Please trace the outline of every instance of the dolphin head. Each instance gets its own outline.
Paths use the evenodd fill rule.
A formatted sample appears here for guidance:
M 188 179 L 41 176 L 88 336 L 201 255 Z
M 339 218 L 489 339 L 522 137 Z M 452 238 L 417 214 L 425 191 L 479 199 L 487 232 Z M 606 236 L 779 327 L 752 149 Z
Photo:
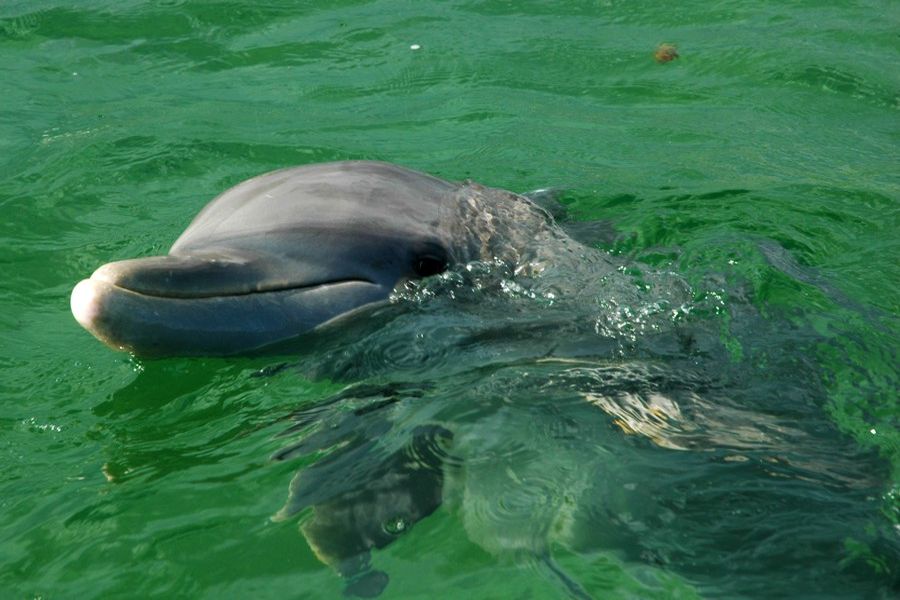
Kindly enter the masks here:
M 460 186 L 420 173 L 386 163 L 354 161 L 305 166 L 267 173 L 239 184 L 208 203 L 174 244 L 168 255 L 119 261 L 103 265 L 72 290 L 71 309 L 79 323 L 107 345 L 143 356 L 224 355 L 248 352 L 296 336 L 361 307 L 387 299 L 398 282 L 440 273 L 457 259 L 452 232 L 443 220 L 446 205 Z

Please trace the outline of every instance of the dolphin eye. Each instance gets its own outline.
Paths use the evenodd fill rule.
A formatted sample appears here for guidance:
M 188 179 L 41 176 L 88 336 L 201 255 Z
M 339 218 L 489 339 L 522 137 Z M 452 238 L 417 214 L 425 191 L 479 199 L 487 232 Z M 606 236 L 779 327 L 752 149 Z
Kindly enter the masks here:
M 408 527 L 407 521 L 401 516 L 396 516 L 389 519 L 382 524 L 383 530 L 387 533 L 394 536 L 402 534 Z
M 421 255 L 415 259 L 414 267 L 415 273 L 421 277 L 426 277 L 438 274 L 444 272 L 447 267 L 446 261 L 436 256 L 430 255 Z

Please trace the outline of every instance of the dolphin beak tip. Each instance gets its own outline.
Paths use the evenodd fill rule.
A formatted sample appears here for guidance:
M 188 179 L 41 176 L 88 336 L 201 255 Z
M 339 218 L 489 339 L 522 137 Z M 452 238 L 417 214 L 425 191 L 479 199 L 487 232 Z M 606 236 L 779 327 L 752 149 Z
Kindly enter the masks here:
M 98 289 L 97 282 L 91 279 L 86 279 L 81 281 L 76 285 L 71 294 L 70 303 L 71 310 L 73 315 L 80 325 L 91 332 L 96 321 L 100 311 L 99 306 L 100 295 Z
M 105 281 L 92 278 L 81 280 L 73 289 L 70 299 L 70 306 L 73 316 L 80 325 L 96 338 L 108 346 L 116 350 L 131 351 L 129 347 L 119 342 L 118 336 L 110 335 L 109 318 L 108 312 L 114 295 L 115 287 Z

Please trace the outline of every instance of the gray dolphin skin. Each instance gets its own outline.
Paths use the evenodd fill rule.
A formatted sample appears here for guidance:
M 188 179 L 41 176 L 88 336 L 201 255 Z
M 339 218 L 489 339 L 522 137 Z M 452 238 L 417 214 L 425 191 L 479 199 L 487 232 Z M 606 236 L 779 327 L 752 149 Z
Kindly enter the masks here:
M 405 168 L 381 162 L 347 161 L 289 168 L 268 173 L 240 183 L 211 201 L 175 242 L 168 255 L 119 261 L 103 265 L 73 289 L 70 308 L 79 323 L 108 346 L 142 356 L 227 355 L 245 353 L 297 336 L 359 308 L 386 300 L 399 282 L 440 273 L 450 265 L 483 253 L 494 254 L 497 249 L 485 248 L 458 222 L 470 215 L 460 191 L 470 184 L 455 184 Z M 524 198 L 505 193 L 527 204 Z

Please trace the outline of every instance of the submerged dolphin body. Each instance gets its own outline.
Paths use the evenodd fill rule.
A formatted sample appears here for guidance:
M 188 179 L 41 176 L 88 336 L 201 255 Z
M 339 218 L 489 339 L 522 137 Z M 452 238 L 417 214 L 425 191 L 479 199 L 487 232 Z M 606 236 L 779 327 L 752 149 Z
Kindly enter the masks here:
M 315 555 L 344 579 L 348 596 L 377 597 L 388 583 L 389 575 L 371 567 L 371 551 L 384 548 L 409 531 L 418 522 L 432 514 L 443 502 L 445 446 L 453 439 L 451 432 L 437 425 L 419 426 L 409 433 L 409 439 L 387 436 L 390 425 L 375 414 L 369 423 L 361 422 L 360 417 L 352 417 L 337 427 L 324 430 L 278 453 L 274 459 L 283 460 L 297 454 L 319 452 L 340 440 L 337 452 L 332 448 L 325 458 L 298 473 L 292 482 L 289 501 L 273 519 L 280 522 L 306 509 L 312 508 L 312 514 L 302 522 L 300 529 Z M 399 447 L 384 448 L 380 438 L 405 441 Z
M 352 161 L 303 166 L 271 172 L 238 184 L 209 203 L 175 242 L 168 255 L 119 261 L 103 265 L 73 289 L 70 308 L 78 322 L 107 345 L 142 356 L 223 355 L 246 353 L 297 336 L 366 305 L 387 300 L 394 287 L 403 282 L 439 273 L 454 264 L 517 253 L 517 240 L 496 234 L 498 223 L 541 224 L 546 220 L 542 211 L 520 196 L 471 184 L 456 184 L 391 164 L 365 161 Z M 484 213 L 500 197 L 504 214 Z M 491 202 L 478 202 L 482 194 L 491 194 Z
M 572 531 L 578 529 L 579 510 L 569 494 L 579 495 L 585 491 L 578 488 L 592 476 L 585 454 L 574 455 L 562 448 L 554 448 L 556 472 L 568 481 L 565 494 L 548 493 L 546 478 L 529 465 L 513 465 L 504 454 L 504 439 L 495 436 L 514 415 L 527 417 L 515 425 L 528 436 L 540 432 L 542 423 L 529 411 L 509 411 L 490 402 L 478 407 L 478 426 L 457 421 L 452 411 L 432 414 L 428 407 L 443 404 L 430 394 L 430 385 L 396 382 L 380 384 L 354 384 L 330 398 L 292 414 L 293 425 L 280 435 L 298 437 L 271 457 L 279 462 L 302 458 L 305 464 L 291 481 L 289 499 L 272 520 L 285 521 L 300 514 L 300 531 L 316 557 L 342 578 L 346 597 L 376 597 L 389 585 L 390 575 L 378 568 L 372 554 L 395 542 L 444 505 L 453 519 L 459 519 L 471 541 L 502 560 L 511 558 L 536 567 L 568 597 L 583 600 L 591 596 L 555 562 L 550 546 L 578 541 Z M 533 455 L 537 469 L 548 463 Z M 453 430 L 461 431 L 461 447 Z M 462 412 L 471 416 L 471 403 Z

